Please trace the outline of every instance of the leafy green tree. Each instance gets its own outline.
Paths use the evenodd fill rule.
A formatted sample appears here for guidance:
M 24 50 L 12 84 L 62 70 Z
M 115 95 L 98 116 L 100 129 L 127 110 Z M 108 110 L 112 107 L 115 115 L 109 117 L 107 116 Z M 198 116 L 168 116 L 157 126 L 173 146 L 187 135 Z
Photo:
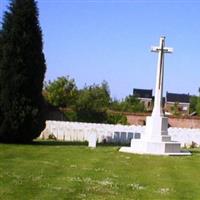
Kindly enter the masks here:
M 50 103 L 55 106 L 62 107 L 71 107 L 75 105 L 77 97 L 77 87 L 74 79 L 70 79 L 69 76 L 65 77 L 64 76 L 58 78 L 52 82 L 50 80 L 47 84 L 46 82 L 43 92 L 43 94 L 46 100 Z
M 191 96 L 190 99 L 190 113 L 195 112 L 196 112 L 196 108 L 198 100 L 198 97 L 196 96 Z
M 107 118 L 107 114 L 106 112 L 110 103 L 110 95 L 108 85 L 105 81 L 100 85 L 94 85 L 87 87 L 87 86 L 83 89 L 79 91 L 78 99 L 77 101 L 76 108 L 77 116 L 79 121 L 91 122 L 95 122 L 102 123 L 102 122 L 106 123 Z
M 180 109 L 179 102 L 175 102 L 173 106 L 172 105 L 171 110 L 173 115 L 177 116 L 181 115 L 181 110 Z
M 132 95 L 127 96 L 124 100 L 120 101 L 116 100 L 112 101 L 111 105 L 111 109 L 113 110 L 125 112 L 143 112 L 147 111 L 145 109 L 144 103 L 140 102 L 141 101 Z
M 42 49 L 43 49 L 42 36 L 41 30 L 38 19 L 38 11 L 36 3 L 34 0 L 11 0 L 10 5 L 3 18 L 0 43 L 1 43 L 0 58 L 0 106 L 1 110 L 0 131 L 0 141 L 5 142 L 28 142 L 37 137 L 38 137 L 45 126 L 44 109 L 44 103 L 42 95 L 43 81 L 46 68 L 44 55 Z
M 145 112 L 145 108 L 144 103 L 139 100 L 139 99 L 132 95 L 130 95 L 126 97 L 125 100 L 125 104 L 127 108 L 126 109 L 127 111 L 134 112 Z
M 196 96 L 192 96 L 190 99 L 190 113 L 195 112 L 199 115 L 200 115 L 200 97 Z
M 196 111 L 199 116 L 200 114 L 200 97 L 198 97 L 197 103 L 195 109 L 196 107 Z
M 128 124 L 127 119 L 127 117 L 125 115 L 117 113 L 113 114 L 114 113 L 108 113 L 107 118 L 107 123 L 112 124 L 120 124 L 127 125 Z

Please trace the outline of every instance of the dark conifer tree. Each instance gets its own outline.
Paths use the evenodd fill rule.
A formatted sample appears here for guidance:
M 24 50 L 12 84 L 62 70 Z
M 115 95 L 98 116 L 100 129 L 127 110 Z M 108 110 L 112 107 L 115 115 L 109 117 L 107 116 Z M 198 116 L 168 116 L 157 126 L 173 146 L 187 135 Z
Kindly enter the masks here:
M 0 35 L 1 50 L 0 51 L 0 127 L 0 142 L 29 142 L 38 136 L 45 127 L 44 110 L 44 103 L 42 95 L 42 91 L 43 83 L 46 67 L 43 51 L 43 46 L 41 29 L 39 24 L 37 4 L 36 4 L 35 0 L 11 0 L 7 12 L 5 12 L 2 24 L 2 29 Z

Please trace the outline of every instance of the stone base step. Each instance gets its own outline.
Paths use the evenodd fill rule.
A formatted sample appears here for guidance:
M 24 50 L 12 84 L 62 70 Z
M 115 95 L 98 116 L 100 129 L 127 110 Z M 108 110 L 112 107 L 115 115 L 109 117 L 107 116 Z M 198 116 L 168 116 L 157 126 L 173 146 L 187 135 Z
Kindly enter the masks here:
M 171 140 L 171 136 L 167 135 L 162 135 L 162 142 L 170 142 Z
M 144 154 L 163 155 L 191 155 L 191 153 L 189 152 L 182 152 L 180 143 L 176 142 L 169 141 L 167 142 L 148 141 L 142 140 L 132 139 L 131 143 L 131 147 L 122 147 L 120 150 L 120 152 L 134 153 L 140 154 Z
M 128 153 L 136 154 L 140 154 L 144 155 L 144 154 L 148 155 L 163 156 L 190 156 L 191 154 L 190 152 L 181 150 L 179 153 L 157 153 L 141 152 L 135 152 L 135 150 L 134 150 L 130 147 L 121 147 L 119 151 L 119 152 Z

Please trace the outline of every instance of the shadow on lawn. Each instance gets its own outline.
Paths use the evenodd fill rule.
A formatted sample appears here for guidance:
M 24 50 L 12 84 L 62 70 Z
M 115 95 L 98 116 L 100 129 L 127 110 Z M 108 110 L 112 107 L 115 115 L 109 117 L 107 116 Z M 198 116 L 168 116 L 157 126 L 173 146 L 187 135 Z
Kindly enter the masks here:
M 88 142 L 87 141 L 83 142 L 71 141 L 64 141 L 48 140 L 36 140 L 32 142 L 32 145 L 53 146 L 68 146 L 66 145 L 71 146 L 88 146 Z M 121 146 L 129 146 L 130 144 L 113 143 L 97 143 L 97 147 L 112 146 L 120 147 Z
M 34 143 L 31 144 L 36 145 L 40 145 L 44 146 L 42 145 L 46 146 L 44 145 L 51 146 L 64 146 L 68 145 L 87 146 L 88 143 L 86 142 L 72 142 L 64 141 L 48 140 L 41 140 L 37 141 L 38 140 L 32 142 Z
M 189 151 L 193 154 L 200 154 L 200 149 L 189 149 Z

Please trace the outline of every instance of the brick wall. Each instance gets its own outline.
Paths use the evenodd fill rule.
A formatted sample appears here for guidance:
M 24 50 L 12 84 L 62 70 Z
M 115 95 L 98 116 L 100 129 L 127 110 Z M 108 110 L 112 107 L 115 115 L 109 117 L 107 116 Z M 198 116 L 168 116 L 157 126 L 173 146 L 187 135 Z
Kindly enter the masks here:
M 169 126 L 173 127 L 186 128 L 200 128 L 200 117 L 177 117 L 172 116 L 168 117 Z M 146 116 L 150 116 L 152 114 L 126 114 L 127 118 L 129 124 L 140 125 L 144 125 L 146 120 Z
M 126 114 L 128 123 L 132 125 L 145 125 L 146 117 L 147 116 L 149 115 L 137 114 L 139 115 L 135 114 Z
M 169 117 L 168 121 L 170 126 L 172 127 L 187 128 L 200 128 L 200 118 L 198 117 L 184 117 L 180 118 L 176 117 Z

